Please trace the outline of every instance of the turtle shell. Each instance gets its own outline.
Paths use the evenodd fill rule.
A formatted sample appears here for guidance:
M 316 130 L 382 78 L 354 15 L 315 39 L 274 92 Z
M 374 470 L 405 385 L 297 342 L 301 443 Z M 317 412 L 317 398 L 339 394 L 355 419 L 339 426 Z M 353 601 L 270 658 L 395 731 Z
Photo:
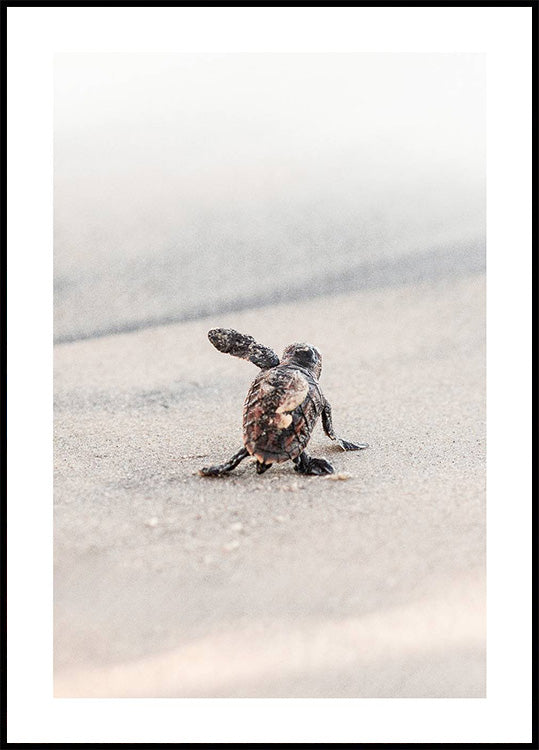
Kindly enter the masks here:
M 322 410 L 324 402 L 318 383 L 309 371 L 289 365 L 283 365 L 261 372 L 252 384 L 246 398 L 243 413 L 243 436 L 246 449 L 261 462 L 270 463 L 277 463 L 296 458 L 305 448 L 309 440 L 316 421 Z

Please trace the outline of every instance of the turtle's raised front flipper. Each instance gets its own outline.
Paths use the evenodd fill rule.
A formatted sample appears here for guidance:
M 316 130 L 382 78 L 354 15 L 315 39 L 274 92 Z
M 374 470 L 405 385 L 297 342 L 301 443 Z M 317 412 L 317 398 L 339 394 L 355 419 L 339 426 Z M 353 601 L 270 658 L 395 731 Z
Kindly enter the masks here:
M 322 420 L 323 428 L 327 436 L 332 440 L 336 441 L 343 450 L 350 451 L 358 450 L 368 448 L 369 444 L 357 444 L 346 441 L 337 437 L 333 429 L 331 411 L 331 407 L 328 401 L 326 399 L 322 414 Z
M 251 362 L 261 369 L 269 369 L 278 366 L 280 362 L 278 355 L 270 348 L 256 342 L 253 337 L 238 332 L 233 329 L 215 328 L 208 331 L 208 337 L 211 343 L 221 352 L 230 354 L 233 356 L 245 359 Z
M 226 462 L 220 465 L 205 467 L 199 470 L 199 474 L 202 476 L 220 476 L 232 470 L 245 458 L 249 455 L 248 451 L 243 447 Z

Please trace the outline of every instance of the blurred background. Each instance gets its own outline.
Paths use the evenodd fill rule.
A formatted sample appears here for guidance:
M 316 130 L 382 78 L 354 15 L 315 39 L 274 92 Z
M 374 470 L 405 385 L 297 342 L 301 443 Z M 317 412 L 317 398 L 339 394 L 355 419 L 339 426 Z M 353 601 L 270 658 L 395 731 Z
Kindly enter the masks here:
M 61 342 L 284 301 L 303 299 L 324 294 L 469 273 L 484 268 L 485 212 L 485 75 L 482 55 L 423 54 L 75 55 L 57 55 L 55 69 L 55 340 Z

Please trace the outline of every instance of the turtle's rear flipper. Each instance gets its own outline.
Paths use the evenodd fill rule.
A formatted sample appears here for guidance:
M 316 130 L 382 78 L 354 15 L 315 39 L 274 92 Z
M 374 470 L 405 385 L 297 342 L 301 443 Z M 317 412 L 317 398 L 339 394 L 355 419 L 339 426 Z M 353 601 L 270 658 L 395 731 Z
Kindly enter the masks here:
M 227 462 L 220 465 L 205 467 L 199 470 L 200 476 L 220 476 L 234 469 L 243 459 L 249 455 L 248 451 L 244 448 L 243 448 L 232 456 Z
M 323 428 L 327 436 L 332 440 L 336 441 L 341 448 L 346 451 L 352 451 L 364 449 L 369 447 L 369 445 L 365 443 L 357 444 L 338 438 L 333 429 L 331 411 L 331 407 L 328 401 L 326 401 L 322 412 L 322 420 Z
M 263 473 L 272 466 L 272 463 L 267 463 L 259 461 L 257 461 L 256 466 L 256 470 L 258 474 L 262 474 Z
M 230 354 L 233 356 L 245 359 L 251 362 L 261 369 L 269 369 L 277 366 L 280 362 L 278 355 L 270 348 L 256 342 L 253 337 L 238 332 L 233 329 L 215 328 L 208 331 L 208 337 L 211 343 L 221 352 Z
M 310 475 L 315 475 L 334 474 L 333 466 L 323 459 L 312 458 L 304 450 L 298 457 L 294 459 L 295 467 L 294 467 L 297 472 Z

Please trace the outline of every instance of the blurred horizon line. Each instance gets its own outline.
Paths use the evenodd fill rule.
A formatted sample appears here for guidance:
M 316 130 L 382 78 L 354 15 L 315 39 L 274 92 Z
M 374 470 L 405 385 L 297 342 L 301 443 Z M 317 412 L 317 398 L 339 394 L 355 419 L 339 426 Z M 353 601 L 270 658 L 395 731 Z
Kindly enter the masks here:
M 447 277 L 452 279 L 484 272 L 486 268 L 486 244 L 484 236 L 475 239 L 454 244 L 449 253 L 446 244 L 430 250 L 397 258 L 380 258 L 376 262 L 366 261 L 351 265 L 346 270 L 318 279 L 308 279 L 303 283 L 235 299 L 224 299 L 209 306 L 201 305 L 178 313 L 157 315 L 119 324 L 99 327 L 92 331 L 82 331 L 54 336 L 54 345 L 73 343 L 79 341 L 135 332 L 143 329 L 198 320 L 217 314 L 226 314 L 250 309 L 263 308 L 274 305 L 348 293 L 442 280 Z

